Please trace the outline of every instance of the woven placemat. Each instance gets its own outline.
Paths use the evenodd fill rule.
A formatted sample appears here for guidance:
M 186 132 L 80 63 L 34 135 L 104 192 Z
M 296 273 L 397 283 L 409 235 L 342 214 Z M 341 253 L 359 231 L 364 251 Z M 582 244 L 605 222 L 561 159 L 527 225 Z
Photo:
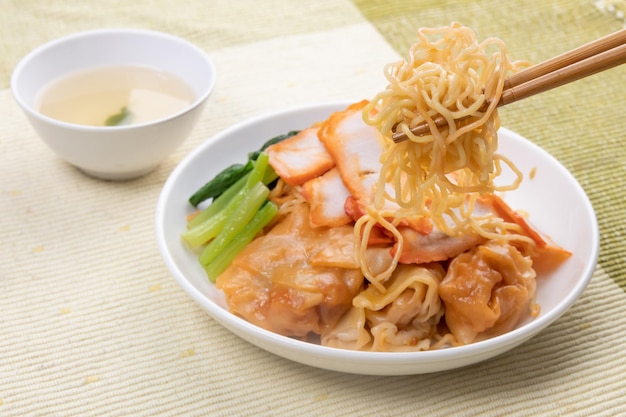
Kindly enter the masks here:
M 264 1 L 109 1 L 105 2 L 6 0 L 0 5 L 0 288 L 0 416 L 196 416 L 219 415 L 281 416 L 383 416 L 416 415 L 435 416 L 626 415 L 624 389 L 626 316 L 625 271 L 624 169 L 624 69 L 618 68 L 502 110 L 503 124 L 540 144 L 559 159 L 580 181 L 597 209 L 602 235 L 601 260 L 588 288 L 571 310 L 536 338 L 495 359 L 463 369 L 413 377 L 370 377 L 336 373 L 308 367 L 274 356 L 238 338 L 211 319 L 178 287 L 160 258 L 154 237 L 154 210 L 161 187 L 177 163 L 194 148 L 231 124 L 262 113 L 304 103 L 370 97 L 383 86 L 382 66 L 404 53 L 416 27 L 443 25 L 455 20 L 475 28 L 481 36 L 500 36 L 516 58 L 538 61 L 623 26 L 617 15 L 584 0 L 474 1 Z M 136 181 L 113 183 L 91 179 L 57 158 L 38 138 L 11 97 L 8 77 L 20 57 L 43 42 L 81 29 L 124 26 L 162 30 L 187 38 L 205 49 L 217 63 L 218 81 L 201 121 L 184 145 L 152 173 Z

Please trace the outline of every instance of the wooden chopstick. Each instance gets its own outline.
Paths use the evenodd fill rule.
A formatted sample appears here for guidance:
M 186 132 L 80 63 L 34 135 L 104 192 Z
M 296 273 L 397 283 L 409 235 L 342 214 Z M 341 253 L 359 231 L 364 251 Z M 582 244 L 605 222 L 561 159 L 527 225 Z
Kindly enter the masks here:
M 523 70 L 505 80 L 504 88 L 497 106 L 503 106 L 580 79 L 617 66 L 626 63 L 626 28 L 616 32 Z M 410 129 L 417 137 L 428 133 L 430 129 L 428 124 L 424 123 Z M 448 123 L 443 116 L 435 116 L 433 121 L 437 127 L 443 127 Z M 409 138 L 402 132 L 397 132 L 392 135 L 394 142 L 400 142 Z
M 598 54 L 620 46 L 626 43 L 626 28 L 593 41 L 540 63 L 536 64 L 517 73 L 505 80 L 504 87 L 505 90 L 524 83 L 528 81 L 573 64 Z

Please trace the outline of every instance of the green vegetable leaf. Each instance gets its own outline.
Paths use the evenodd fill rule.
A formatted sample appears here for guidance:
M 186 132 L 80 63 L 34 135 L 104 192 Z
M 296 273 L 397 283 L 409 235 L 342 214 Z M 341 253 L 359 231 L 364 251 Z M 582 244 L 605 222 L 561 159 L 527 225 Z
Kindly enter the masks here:
M 263 183 L 257 181 L 250 189 L 241 202 L 230 215 L 224 226 L 213 240 L 211 240 L 201 253 L 199 257 L 200 263 L 205 266 L 212 262 L 222 251 L 251 221 L 259 209 L 267 199 L 270 191 Z
M 124 107 L 120 108 L 120 112 L 112 115 L 107 118 L 104 123 L 105 126 L 118 126 L 124 124 L 128 124 L 132 118 L 132 114 L 125 105 Z
M 208 277 L 211 282 L 215 282 L 217 278 L 232 262 L 236 255 L 242 251 L 256 236 L 274 217 L 278 211 L 277 206 L 272 202 L 266 202 L 257 212 L 252 219 L 236 237 L 221 250 L 218 256 L 211 262 L 203 266 Z
M 299 133 L 299 131 L 289 131 L 288 133 L 274 137 L 265 142 L 259 150 L 248 153 L 248 160 L 246 164 L 234 164 L 228 167 L 219 173 L 211 180 L 205 184 L 192 195 L 189 199 L 190 204 L 195 207 L 205 200 L 218 198 L 221 194 L 246 174 L 251 171 L 255 165 L 254 164 L 269 146 L 282 141 Z M 270 184 L 269 188 L 273 189 L 273 183 L 277 176 L 272 170 L 267 176 L 274 176 L 263 183 Z M 260 180 L 257 177 L 253 182 Z M 263 164 L 267 166 L 267 160 Z
M 231 186 L 237 182 L 242 177 L 253 169 L 254 165 L 252 161 L 248 161 L 245 165 L 241 164 L 234 164 L 226 168 L 216 175 L 212 180 L 208 182 L 191 196 L 189 199 L 190 204 L 196 206 L 205 200 L 218 197 Z

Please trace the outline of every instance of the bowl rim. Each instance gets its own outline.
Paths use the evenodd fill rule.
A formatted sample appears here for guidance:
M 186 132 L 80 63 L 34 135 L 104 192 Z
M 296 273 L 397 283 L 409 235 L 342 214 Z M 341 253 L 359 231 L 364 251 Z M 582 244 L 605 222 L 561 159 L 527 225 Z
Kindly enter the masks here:
M 171 120 L 187 114 L 203 104 L 214 90 L 216 83 L 216 67 L 214 61 L 202 48 L 186 39 L 172 34 L 151 29 L 135 28 L 112 27 L 87 30 L 71 33 L 45 42 L 36 47 L 23 56 L 13 69 L 10 79 L 10 87 L 13 97 L 19 105 L 29 116 L 60 128 L 84 132 L 113 132 L 138 130 L 147 126 L 155 126 L 166 123 Z M 112 35 L 126 34 L 151 37 L 169 40 L 183 45 L 196 53 L 202 59 L 209 69 L 209 80 L 205 89 L 196 97 L 194 101 L 179 111 L 160 118 L 136 124 L 117 126 L 99 126 L 83 125 L 62 121 L 40 113 L 23 98 L 21 92 L 18 88 L 20 77 L 27 66 L 40 54 L 59 45 L 81 39 Z M 147 65 L 132 65 L 149 68 L 154 68 Z M 70 74 L 74 71 L 68 71 L 66 75 Z
M 471 344 L 429 351 L 385 352 L 358 351 L 324 346 L 283 336 L 252 324 L 228 311 L 203 294 L 187 280 L 184 274 L 178 267 L 167 246 L 165 230 L 164 217 L 169 196 L 189 163 L 202 154 L 216 142 L 220 141 L 241 129 L 290 114 L 323 109 L 344 108 L 354 101 L 341 100 L 295 106 L 264 113 L 234 124 L 219 132 L 195 148 L 181 160 L 170 174 L 164 185 L 158 198 L 155 216 L 155 229 L 158 247 L 165 264 L 178 283 L 191 298 L 222 325 L 245 340 L 250 341 L 249 338 L 261 339 L 267 344 L 279 345 L 285 349 L 294 348 L 321 359 L 356 361 L 366 362 L 376 365 L 399 363 L 418 359 L 425 362 L 432 361 L 440 362 L 462 357 L 466 358 L 482 356 L 489 352 L 499 351 L 508 346 L 517 346 L 535 335 L 561 317 L 583 293 L 595 271 L 599 254 L 599 230 L 595 212 L 588 197 L 578 182 L 568 170 L 553 156 L 536 144 L 505 127 L 501 127 L 500 130 L 521 139 L 536 152 L 540 152 L 550 159 L 569 176 L 574 179 L 573 184 L 584 197 L 585 208 L 591 215 L 591 250 L 574 288 L 549 311 L 521 326 L 501 335 Z M 246 338 L 240 333 L 246 332 Z

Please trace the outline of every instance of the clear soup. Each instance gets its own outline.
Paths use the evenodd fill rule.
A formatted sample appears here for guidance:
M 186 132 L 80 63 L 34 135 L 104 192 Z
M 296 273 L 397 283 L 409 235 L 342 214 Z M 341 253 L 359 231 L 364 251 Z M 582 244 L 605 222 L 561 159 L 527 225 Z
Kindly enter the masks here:
M 113 126 L 145 123 L 170 116 L 189 106 L 196 98 L 194 92 L 188 84 L 174 75 L 148 67 L 134 66 L 117 66 L 96 68 L 75 72 L 54 81 L 42 89 L 36 99 L 36 108 L 44 115 L 69 123 L 93 126 Z

